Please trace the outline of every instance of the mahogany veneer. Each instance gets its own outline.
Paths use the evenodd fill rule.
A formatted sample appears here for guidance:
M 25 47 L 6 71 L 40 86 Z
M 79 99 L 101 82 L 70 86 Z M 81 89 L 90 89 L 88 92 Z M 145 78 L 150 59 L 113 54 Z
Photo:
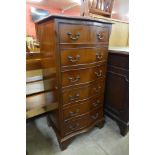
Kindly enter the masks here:
M 53 92 L 55 92 L 55 97 L 53 93 L 54 102 L 58 102 L 58 109 L 54 111 L 48 115 L 48 121 L 55 131 L 61 148 L 62 150 L 66 149 L 69 143 L 74 137 L 76 135 L 87 131 L 96 125 L 100 128 L 104 125 L 103 102 L 104 99 L 103 94 L 105 85 L 107 57 L 108 46 L 112 23 L 105 21 L 101 21 L 90 18 L 58 16 L 54 15 L 46 18 L 37 22 L 36 21 L 36 26 L 40 43 L 40 49 L 42 57 L 43 76 L 44 82 L 48 80 L 49 82 L 44 83 L 44 87 Z M 51 74 L 50 70 L 55 70 L 55 74 Z

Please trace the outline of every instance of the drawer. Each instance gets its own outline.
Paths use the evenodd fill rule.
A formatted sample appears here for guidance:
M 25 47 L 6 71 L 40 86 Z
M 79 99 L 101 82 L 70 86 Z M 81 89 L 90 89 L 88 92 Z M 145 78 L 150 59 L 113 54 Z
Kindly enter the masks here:
M 128 70 L 129 70 L 129 56 L 130 55 L 121 53 L 114 51 L 116 52 L 111 52 L 110 50 L 108 58 L 108 65 L 109 65 L 121 68 Z
M 105 83 L 105 78 L 103 78 L 99 80 L 96 82 L 91 83 L 93 84 L 82 86 L 84 87 L 76 88 L 72 88 L 66 89 L 64 90 L 62 95 L 63 99 L 63 104 L 65 105 L 69 104 L 73 104 L 77 102 L 86 100 L 93 97 L 94 96 L 98 95 L 99 94 L 103 94 Z
M 101 26 L 85 25 L 64 24 L 61 24 L 59 25 L 60 43 L 86 43 L 86 44 L 102 42 L 108 43 L 109 37 L 109 28 L 106 24 Z
M 66 135 L 79 130 L 89 127 L 92 124 L 103 118 L 103 109 L 101 108 L 99 109 L 97 109 L 85 115 L 75 119 L 70 120 L 64 123 L 64 134 Z
M 107 61 L 107 59 L 108 51 L 106 47 L 104 48 L 94 48 L 78 49 L 72 49 L 62 50 L 61 53 L 61 63 L 62 67 L 65 66 L 72 66 L 85 64 L 94 63 L 102 62 Z
M 78 85 L 88 83 L 94 81 L 95 81 L 100 78 L 105 77 L 106 68 L 106 64 L 104 64 L 104 65 L 92 67 L 90 68 L 81 69 L 77 70 L 73 70 L 62 72 L 62 86 L 65 87 L 74 85 Z
M 89 120 L 90 124 L 94 123 L 95 122 L 98 120 L 103 119 L 103 107 L 100 107 L 96 109 L 89 113 Z
M 93 99 L 86 101 L 74 104 L 66 108 L 64 108 L 63 113 L 63 117 L 65 121 L 66 119 L 66 121 L 71 118 L 74 117 L 76 117 L 88 112 L 97 108 L 103 105 L 103 96 L 98 96 L 100 97 L 97 97 Z

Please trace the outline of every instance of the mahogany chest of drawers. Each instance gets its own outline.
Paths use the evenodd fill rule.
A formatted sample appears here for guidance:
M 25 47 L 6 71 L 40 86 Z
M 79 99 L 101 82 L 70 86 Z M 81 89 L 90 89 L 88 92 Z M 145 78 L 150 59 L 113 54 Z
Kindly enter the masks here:
M 49 123 L 54 129 L 58 139 L 61 149 L 64 150 L 75 135 L 85 132 L 95 126 L 102 127 L 104 123 L 103 104 L 104 97 L 103 92 L 104 92 L 106 72 L 108 49 L 109 38 L 111 31 L 111 23 L 106 21 L 101 21 L 89 18 L 79 17 L 71 18 L 73 17 L 59 16 L 54 15 L 46 18 L 40 21 L 36 22 L 37 33 L 39 38 L 40 44 L 40 48 L 42 55 L 43 78 L 47 81 L 47 79 L 51 82 L 49 83 L 47 82 L 43 84 L 45 88 L 50 86 L 50 91 L 53 102 L 58 102 L 58 109 L 52 112 L 48 115 L 48 119 Z

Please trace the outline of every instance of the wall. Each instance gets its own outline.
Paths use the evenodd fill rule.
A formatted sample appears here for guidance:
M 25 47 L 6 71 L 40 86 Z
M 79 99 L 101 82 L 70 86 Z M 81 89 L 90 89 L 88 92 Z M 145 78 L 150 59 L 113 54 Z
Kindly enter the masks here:
M 129 15 L 128 17 L 129 9 L 129 0 L 114 0 L 114 3 L 112 13 L 112 18 L 122 20 L 128 22 L 129 20 Z
M 32 4 L 26 3 L 26 35 L 30 35 L 31 36 L 36 37 L 35 26 L 35 25 L 31 18 L 31 7 L 34 7 L 47 10 L 50 12 L 48 13 L 59 13 L 62 11 L 55 9 L 49 9 L 45 7 L 39 6 Z
M 129 45 L 129 23 L 128 25 L 129 19 L 129 0 L 114 0 L 114 4 L 112 14 L 112 18 L 115 19 L 122 20 L 120 21 L 113 22 L 116 23 L 112 25 L 112 30 L 110 38 L 109 46 L 112 47 L 128 47 Z
M 129 39 L 128 41 L 129 35 L 129 25 L 128 23 L 120 22 L 114 22 L 113 20 L 114 24 L 112 26 L 112 31 L 110 36 L 109 45 L 111 47 L 128 47 L 129 45 Z

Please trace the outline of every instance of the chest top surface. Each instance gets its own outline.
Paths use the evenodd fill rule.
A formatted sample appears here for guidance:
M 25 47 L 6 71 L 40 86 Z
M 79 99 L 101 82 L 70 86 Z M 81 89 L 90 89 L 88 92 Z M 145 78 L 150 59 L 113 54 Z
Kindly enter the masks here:
M 78 16 L 72 16 L 58 15 L 54 14 L 56 15 L 51 14 L 53 15 L 50 15 L 35 22 L 35 24 L 39 24 L 44 22 L 47 21 L 56 19 L 60 19 L 64 20 L 62 19 L 72 21 L 72 20 L 81 21 L 94 22 L 106 24 L 110 24 L 110 25 L 114 23 L 108 20 L 100 19 L 96 19 L 92 17 L 88 17 Z

